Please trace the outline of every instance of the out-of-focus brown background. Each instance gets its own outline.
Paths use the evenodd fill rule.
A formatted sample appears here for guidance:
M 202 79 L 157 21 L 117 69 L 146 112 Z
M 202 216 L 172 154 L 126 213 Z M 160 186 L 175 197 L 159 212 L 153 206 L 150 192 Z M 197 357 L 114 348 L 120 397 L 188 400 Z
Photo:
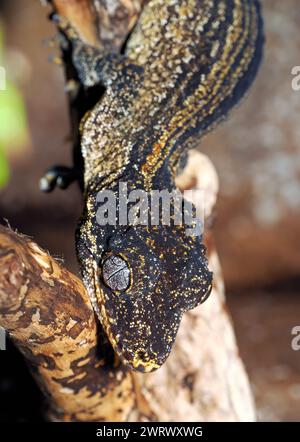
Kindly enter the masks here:
M 232 313 L 240 349 L 251 381 L 257 404 L 259 419 L 264 420 L 300 420 L 300 352 L 291 350 L 292 328 L 300 324 L 300 119 L 300 92 L 293 91 L 291 69 L 300 64 L 300 5 L 298 0 L 263 0 L 266 34 L 265 59 L 258 78 L 248 97 L 232 115 L 230 120 L 204 139 L 200 147 L 213 161 L 219 173 L 221 185 L 216 224 L 214 229 L 227 287 L 228 303 Z M 5 30 L 6 65 L 9 76 L 21 89 L 25 100 L 31 140 L 26 149 L 10 156 L 12 175 L 8 185 L 1 191 L 0 206 L 1 217 L 7 218 L 12 226 L 31 236 L 54 255 L 63 257 L 68 268 L 77 272 L 73 234 L 81 208 L 81 195 L 75 184 L 65 192 L 58 191 L 48 195 L 39 193 L 38 182 L 43 170 L 55 163 L 71 163 L 71 149 L 67 140 L 69 129 L 67 105 L 63 90 L 63 76 L 61 68 L 48 62 L 48 56 L 56 51 L 46 47 L 42 40 L 55 34 L 55 29 L 46 19 L 46 9 L 41 7 L 39 1 L 11 0 L 3 3 L 0 12 Z M 33 385 L 29 381 L 24 393 L 24 385 L 14 381 L 21 374 L 22 361 L 17 358 L 18 364 L 6 352 L 0 390 L 4 396 L 0 412 L 0 420 L 12 420 L 15 412 L 19 420 L 38 418 L 39 412 L 33 409 L 22 415 L 21 408 L 26 395 L 32 396 Z

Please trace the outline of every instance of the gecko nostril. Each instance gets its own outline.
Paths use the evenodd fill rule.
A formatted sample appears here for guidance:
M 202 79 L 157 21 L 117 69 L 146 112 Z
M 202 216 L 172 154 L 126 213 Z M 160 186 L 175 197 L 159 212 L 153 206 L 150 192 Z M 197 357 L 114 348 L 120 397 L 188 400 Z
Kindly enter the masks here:
M 130 269 L 126 261 L 119 255 L 112 255 L 105 259 L 102 265 L 102 275 L 103 281 L 111 290 L 119 292 L 127 290 L 130 285 Z

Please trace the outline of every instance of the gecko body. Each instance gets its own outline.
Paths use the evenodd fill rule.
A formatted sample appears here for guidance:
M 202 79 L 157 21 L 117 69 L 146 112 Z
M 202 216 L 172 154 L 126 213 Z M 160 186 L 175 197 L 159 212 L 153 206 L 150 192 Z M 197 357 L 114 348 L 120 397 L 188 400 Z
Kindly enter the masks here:
M 209 270 L 201 238 L 186 235 L 184 226 L 160 224 L 156 226 L 137 225 L 133 226 L 111 225 L 101 226 L 97 223 L 98 191 L 111 190 L 117 196 L 119 182 L 127 182 L 128 190 L 141 189 L 147 192 L 164 189 L 175 190 L 175 177 L 182 158 L 190 148 L 197 146 L 201 137 L 217 125 L 240 100 L 254 80 L 261 60 L 263 44 L 262 22 L 259 5 L 256 0 L 150 0 L 146 4 L 122 54 L 108 54 L 81 42 L 68 26 L 61 25 L 61 29 L 72 43 L 73 62 L 81 82 L 88 88 L 101 83 L 106 90 L 97 104 L 86 114 L 81 123 L 81 150 L 84 162 L 84 186 L 85 208 L 76 236 L 77 251 L 84 281 L 96 312 L 112 346 L 123 362 L 133 369 L 145 372 L 153 371 L 162 365 L 171 351 L 183 313 L 197 306 L 207 298 L 212 286 L 212 275 Z

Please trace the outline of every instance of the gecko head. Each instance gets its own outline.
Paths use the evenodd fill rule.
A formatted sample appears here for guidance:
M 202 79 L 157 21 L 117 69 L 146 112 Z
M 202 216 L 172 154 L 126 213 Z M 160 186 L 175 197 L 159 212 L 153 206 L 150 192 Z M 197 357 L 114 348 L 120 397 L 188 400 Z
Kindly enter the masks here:
M 135 226 L 127 227 L 99 226 L 93 218 L 83 222 L 78 232 L 77 250 L 84 281 L 96 312 L 111 344 L 122 361 L 132 369 L 144 372 L 150 372 L 160 367 L 165 361 L 172 349 L 183 313 L 204 302 L 210 294 L 212 283 L 212 273 L 208 270 L 205 249 L 198 236 L 187 236 L 184 226 Z

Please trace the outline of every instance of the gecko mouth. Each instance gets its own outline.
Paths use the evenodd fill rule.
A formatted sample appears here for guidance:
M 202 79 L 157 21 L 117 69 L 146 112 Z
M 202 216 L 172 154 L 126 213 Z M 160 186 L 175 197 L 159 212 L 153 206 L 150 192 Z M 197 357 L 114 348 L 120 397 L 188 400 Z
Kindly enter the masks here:
M 146 373 L 152 372 L 159 368 L 160 368 L 163 363 L 163 362 L 159 363 L 157 357 L 152 358 L 154 357 L 149 356 L 147 352 L 144 350 L 139 350 L 135 352 L 135 353 L 132 364 L 135 370 Z

